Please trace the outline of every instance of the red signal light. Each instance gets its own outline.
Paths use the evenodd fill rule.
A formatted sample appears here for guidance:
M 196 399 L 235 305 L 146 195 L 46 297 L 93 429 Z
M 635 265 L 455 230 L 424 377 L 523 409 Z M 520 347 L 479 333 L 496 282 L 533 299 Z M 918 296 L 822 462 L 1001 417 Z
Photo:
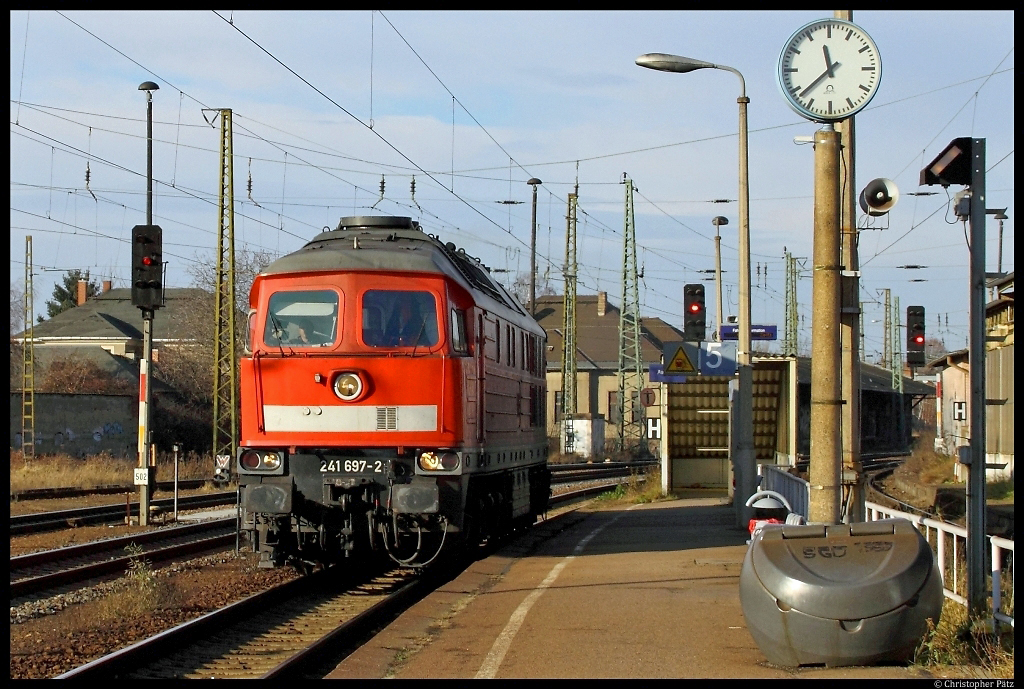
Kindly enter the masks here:
M 689 308 L 692 313 L 696 313 L 700 311 L 701 310 L 701 306 L 697 303 L 692 303 Z
M 147 256 L 142 259 L 142 263 L 147 266 L 153 265 L 154 261 L 151 256 Z
M 920 335 L 916 335 L 914 339 L 915 343 L 919 344 L 923 344 L 924 342 L 924 337 Z

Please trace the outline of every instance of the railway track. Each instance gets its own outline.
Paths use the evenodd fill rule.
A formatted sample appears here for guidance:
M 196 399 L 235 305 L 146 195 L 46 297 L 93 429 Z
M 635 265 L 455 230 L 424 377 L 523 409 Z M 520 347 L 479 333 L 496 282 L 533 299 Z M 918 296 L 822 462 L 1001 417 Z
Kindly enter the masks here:
M 104 485 L 85 488 L 79 488 L 67 487 L 32 489 L 10 493 L 10 502 L 44 499 L 54 499 L 80 497 L 91 495 L 135 493 L 139 487 L 132 485 Z M 211 479 L 189 479 L 177 481 L 179 490 L 185 490 L 198 489 L 211 482 Z M 172 492 L 175 486 L 174 482 L 158 482 L 154 484 L 156 491 Z
M 14 535 L 60 529 L 90 524 L 121 522 L 127 513 L 138 516 L 139 502 L 132 502 L 128 505 L 118 504 L 12 516 L 9 521 L 9 534 Z M 632 473 L 652 465 L 652 463 L 619 463 L 550 465 L 553 485 L 576 482 L 628 476 Z M 178 498 L 178 509 L 191 509 L 232 504 L 236 501 L 236 492 L 230 491 Z M 151 500 L 151 505 L 164 509 L 173 508 L 173 498 Z M 44 491 L 70 491 L 78 489 L 41 489 L 35 496 L 40 498 Z M 121 492 L 129 491 L 132 487 L 115 487 Z M 113 487 L 102 487 L 101 492 Z M 94 492 L 98 489 L 83 489 Z
M 14 557 L 10 558 L 10 597 L 12 601 L 30 595 L 49 592 L 63 586 L 78 584 L 109 574 L 121 574 L 128 568 L 132 555 L 125 553 L 128 545 L 141 547 L 140 555 L 150 562 L 158 562 L 195 555 L 226 547 L 235 543 L 235 518 L 227 518 L 155 530 L 123 537 L 102 540 Z
M 231 678 L 265 678 L 318 676 L 315 668 L 338 659 L 355 647 L 393 616 L 448 579 L 465 565 L 465 560 L 458 559 L 444 565 L 424 570 L 385 568 L 365 574 L 362 579 L 340 578 L 329 569 L 282 584 L 122 649 L 58 676 L 62 678 L 98 679 Z M 552 496 L 548 508 L 559 507 L 613 488 L 619 482 L 610 482 Z
M 81 525 L 116 522 L 123 521 L 128 513 L 138 516 L 139 512 L 139 502 L 126 503 L 13 516 L 9 517 L 9 531 L 11 535 L 57 530 Z M 236 491 L 178 497 L 178 509 L 196 509 L 236 503 Z M 166 510 L 174 507 L 174 498 L 151 500 L 150 505 Z
M 58 588 L 82 583 L 101 576 L 125 572 L 132 557 L 125 552 L 126 546 L 132 545 L 142 547 L 141 555 L 151 563 L 186 557 L 230 546 L 236 542 L 236 519 L 232 517 L 182 526 L 157 529 L 137 534 L 38 552 L 10 558 L 10 597 L 12 601 L 30 595 L 38 595 Z M 555 472 L 556 484 L 585 483 L 589 485 L 551 497 L 552 506 L 588 497 L 613 488 L 617 484 L 607 479 L 630 475 L 629 467 L 603 467 L 589 470 L 587 464 Z M 106 518 L 106 508 L 86 508 L 85 517 L 80 509 L 37 515 L 44 520 L 24 520 L 17 522 L 12 517 L 12 533 L 34 531 L 38 525 L 86 523 L 78 520 Z M 223 493 L 212 505 L 227 497 L 234 501 L 234 493 Z M 125 507 L 117 506 L 116 519 L 123 519 Z M 206 506 L 191 502 L 186 507 Z M 179 509 L 184 501 L 179 498 Z
M 882 482 L 893 473 L 896 466 L 881 467 L 871 474 L 868 481 L 870 489 L 874 495 L 873 499 L 882 503 L 888 502 L 902 510 L 917 515 L 966 527 L 966 493 L 960 493 L 953 497 L 947 493 L 942 502 L 942 514 L 908 503 L 888 493 Z M 986 509 L 986 530 L 988 534 L 1012 539 L 1014 532 L 1014 520 L 1013 505 L 997 505 L 989 504 Z

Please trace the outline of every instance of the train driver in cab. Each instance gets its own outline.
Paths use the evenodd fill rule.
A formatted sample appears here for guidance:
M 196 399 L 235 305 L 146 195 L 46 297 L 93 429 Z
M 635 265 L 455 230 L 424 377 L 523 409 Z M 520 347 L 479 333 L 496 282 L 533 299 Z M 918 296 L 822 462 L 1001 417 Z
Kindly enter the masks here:
M 426 321 L 415 299 L 407 294 L 401 294 L 398 298 L 393 316 L 385 333 L 385 344 L 391 346 L 413 346 L 419 344 L 426 344 L 421 339 L 424 333 Z

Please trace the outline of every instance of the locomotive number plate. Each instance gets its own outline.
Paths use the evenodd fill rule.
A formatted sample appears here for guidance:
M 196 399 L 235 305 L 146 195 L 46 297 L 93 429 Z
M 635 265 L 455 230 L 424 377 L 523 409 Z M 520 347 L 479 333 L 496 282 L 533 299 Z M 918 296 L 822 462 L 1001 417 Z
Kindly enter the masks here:
M 354 473 L 358 474 L 371 473 L 383 473 L 386 468 L 386 463 L 382 460 L 344 459 L 334 459 L 330 460 L 321 460 L 320 465 L 320 473 Z

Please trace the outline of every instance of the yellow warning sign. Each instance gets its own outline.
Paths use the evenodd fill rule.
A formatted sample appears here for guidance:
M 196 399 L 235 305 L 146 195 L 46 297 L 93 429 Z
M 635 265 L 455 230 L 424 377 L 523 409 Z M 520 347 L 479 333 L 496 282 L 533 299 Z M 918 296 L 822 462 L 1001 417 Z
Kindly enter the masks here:
M 698 371 L 685 352 L 683 347 L 680 346 L 665 369 L 665 373 L 695 373 Z

